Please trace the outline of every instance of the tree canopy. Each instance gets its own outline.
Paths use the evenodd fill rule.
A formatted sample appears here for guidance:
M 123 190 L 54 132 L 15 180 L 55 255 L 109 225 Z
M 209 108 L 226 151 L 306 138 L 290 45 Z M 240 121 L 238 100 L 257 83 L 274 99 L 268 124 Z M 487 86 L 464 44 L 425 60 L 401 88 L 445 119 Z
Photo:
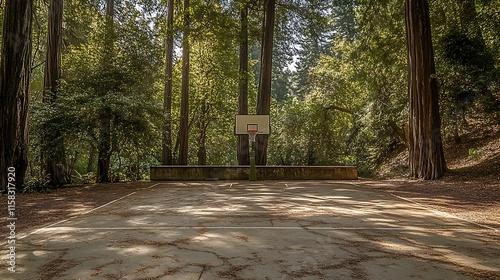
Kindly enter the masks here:
M 47 104 L 47 86 L 44 82 L 44 67 L 48 62 L 47 49 L 50 8 L 46 1 L 34 0 L 33 5 L 33 29 L 31 75 L 29 94 L 29 152 L 26 188 L 35 188 L 47 184 L 46 160 L 50 154 L 58 153 L 66 183 L 99 180 L 103 172 L 108 175 L 103 181 L 144 179 L 148 177 L 150 165 L 166 164 L 235 165 L 249 160 L 237 155 L 247 150 L 233 133 L 234 117 L 244 105 L 248 114 L 269 113 L 271 117 L 271 134 L 267 140 L 267 165 L 357 165 L 362 175 L 370 175 L 381 161 L 391 153 L 403 150 L 409 145 L 408 125 L 409 109 L 405 6 L 398 0 L 371 1 L 355 0 L 268 0 L 262 1 L 234 0 L 196 0 L 186 1 L 148 0 L 130 1 L 63 0 L 60 76 L 51 90 L 58 96 Z M 436 72 L 431 77 L 437 81 L 443 141 L 460 141 L 461 131 L 476 121 L 499 122 L 500 102 L 499 64 L 500 60 L 500 0 L 430 1 L 429 12 Z M 6 8 L 0 22 L 5 25 Z M 247 65 L 242 68 L 241 60 L 246 58 Z M 169 96 L 165 85 L 171 82 Z M 189 66 L 185 64 L 189 48 Z M 166 72 L 168 60 L 172 68 Z M 243 41 L 247 52 L 242 54 Z M 168 106 L 163 101 L 170 97 Z

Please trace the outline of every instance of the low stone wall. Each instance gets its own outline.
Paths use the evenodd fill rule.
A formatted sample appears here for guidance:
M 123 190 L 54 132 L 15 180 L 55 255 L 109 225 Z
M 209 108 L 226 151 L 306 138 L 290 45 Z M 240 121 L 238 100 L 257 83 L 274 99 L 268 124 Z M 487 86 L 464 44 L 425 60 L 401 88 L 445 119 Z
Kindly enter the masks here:
M 257 166 L 256 171 L 257 179 L 262 180 L 354 180 L 358 179 L 358 169 L 354 166 Z M 168 180 L 172 181 L 195 180 L 248 180 L 249 174 L 249 166 L 152 166 L 150 169 L 150 180 Z

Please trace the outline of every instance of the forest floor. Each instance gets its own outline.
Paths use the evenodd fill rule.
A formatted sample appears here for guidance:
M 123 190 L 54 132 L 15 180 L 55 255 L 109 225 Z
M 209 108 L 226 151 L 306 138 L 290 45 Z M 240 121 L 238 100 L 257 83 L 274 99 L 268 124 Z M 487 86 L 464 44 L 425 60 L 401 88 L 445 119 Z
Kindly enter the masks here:
M 379 168 L 379 176 L 385 180 L 367 183 L 372 187 L 387 190 L 400 196 L 424 204 L 429 205 L 437 209 L 457 216 L 466 220 L 498 228 L 500 227 L 500 125 L 495 126 L 479 127 L 462 136 L 459 143 L 447 144 L 444 148 L 448 171 L 443 178 L 434 181 L 412 180 L 407 179 L 409 171 L 407 162 L 408 154 L 405 150 L 395 155 Z
M 500 228 L 500 127 L 492 127 L 481 134 L 477 133 L 471 133 L 462 138 L 461 143 L 445 147 L 445 151 L 449 170 L 442 179 L 433 181 L 407 180 L 407 169 L 404 152 L 399 154 L 381 168 L 381 174 L 387 178 L 382 180 L 361 179 L 358 184 L 371 189 L 379 189 L 454 215 L 466 220 L 496 228 Z M 16 231 L 19 235 L 26 234 L 35 229 L 71 217 L 76 216 L 138 190 L 143 189 L 153 184 L 147 181 L 101 184 L 73 185 L 40 193 L 31 193 L 19 194 L 16 198 L 16 215 L 18 219 Z M 6 196 L 0 196 L 0 205 L 7 205 Z M 1 216 L 6 218 L 6 210 Z

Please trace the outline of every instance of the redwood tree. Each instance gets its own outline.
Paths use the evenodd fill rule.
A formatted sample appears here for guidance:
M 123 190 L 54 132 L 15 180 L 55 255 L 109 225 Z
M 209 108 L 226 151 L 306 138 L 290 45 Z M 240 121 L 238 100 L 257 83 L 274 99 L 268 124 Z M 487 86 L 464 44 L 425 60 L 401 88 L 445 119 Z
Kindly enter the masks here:
M 431 35 L 429 8 L 428 0 L 406 0 L 405 5 L 408 63 L 409 124 L 409 156 L 410 174 L 411 178 L 436 179 L 442 176 L 446 168 L 441 137 L 441 125 L 438 101 L 438 85 L 435 76 L 434 56 Z
M 174 44 L 173 37 L 173 24 L 174 0 L 168 0 L 167 7 L 167 25 L 166 48 L 165 82 L 164 95 L 164 122 L 162 142 L 162 165 L 169 165 L 173 164 L 172 151 L 172 117 L 171 113 L 172 99 L 172 84 L 173 48 Z
M 248 3 L 246 0 L 242 0 L 240 4 L 240 34 L 239 63 L 239 84 L 238 107 L 238 114 L 248 114 Z M 239 135 L 238 138 L 238 152 L 237 150 L 238 162 L 241 165 L 250 165 L 249 152 L 249 140 L 247 135 Z
M 63 15 L 63 0 L 51 0 L 49 5 L 47 43 L 46 58 L 44 76 L 44 89 L 43 102 L 48 106 L 53 106 L 57 100 L 58 90 L 58 82 L 60 78 L 61 68 L 62 29 Z M 64 184 L 64 179 L 62 167 L 64 166 L 65 157 L 64 152 L 64 145 L 61 133 L 58 129 L 48 123 L 42 133 L 42 139 L 43 147 L 42 156 L 45 162 L 45 171 L 49 176 L 51 185 L 58 186 Z
M 0 191 L 7 187 L 7 175 L 9 166 L 15 168 L 15 184 L 18 189 L 24 184 L 24 179 L 28 163 L 28 95 L 31 75 L 32 37 L 32 0 L 7 0 L 5 4 L 2 40 L 2 49 L 0 67 L 0 137 L 0 166 L 1 182 Z
M 190 55 L 189 34 L 190 28 L 189 5 L 189 0 L 184 0 L 184 25 L 182 47 L 183 47 L 182 58 L 182 74 L 181 97 L 181 108 L 180 137 L 180 143 L 179 164 L 183 165 L 187 165 L 188 161 L 188 141 L 189 119 L 189 71 Z
M 257 103 L 257 114 L 262 115 L 270 115 L 271 86 L 272 70 L 272 62 L 273 40 L 274 34 L 275 12 L 275 0 L 265 0 L 264 33 L 262 46 L 260 79 Z M 266 165 L 267 159 L 268 135 L 258 135 L 256 141 L 256 165 Z
M 99 139 L 98 148 L 99 152 L 98 155 L 97 178 L 96 177 L 97 182 L 110 182 L 109 173 L 111 157 L 111 118 L 112 113 L 110 105 L 103 103 L 99 113 Z M 106 0 L 106 16 L 104 45 L 105 44 L 104 56 L 101 63 L 103 68 L 105 69 L 111 66 L 114 61 L 114 42 L 115 38 L 114 23 L 114 0 Z M 105 87 L 100 89 L 100 94 L 103 98 L 108 94 L 108 90 L 113 90 Z

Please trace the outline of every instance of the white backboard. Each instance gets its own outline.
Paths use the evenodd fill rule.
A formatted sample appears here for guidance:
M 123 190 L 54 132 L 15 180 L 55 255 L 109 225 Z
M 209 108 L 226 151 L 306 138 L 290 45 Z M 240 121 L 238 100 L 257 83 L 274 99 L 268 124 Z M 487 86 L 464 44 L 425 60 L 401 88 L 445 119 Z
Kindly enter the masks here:
M 270 134 L 270 120 L 269 115 L 235 115 L 235 135 L 244 135 L 248 134 L 247 130 L 258 130 L 258 134 Z

